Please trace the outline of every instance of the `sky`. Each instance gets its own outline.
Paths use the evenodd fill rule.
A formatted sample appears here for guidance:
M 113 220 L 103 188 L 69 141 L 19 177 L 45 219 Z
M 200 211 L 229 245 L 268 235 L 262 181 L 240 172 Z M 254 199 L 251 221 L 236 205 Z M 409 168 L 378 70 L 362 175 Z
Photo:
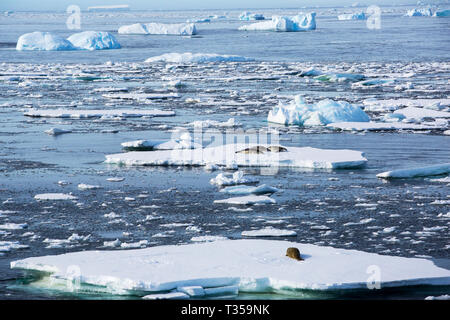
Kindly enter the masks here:
M 413 0 L 38 0 L 0 0 L 0 10 L 34 11 L 35 10 L 59 10 L 63 11 L 70 5 L 76 5 L 80 6 L 81 10 L 86 10 L 88 6 L 105 5 L 130 4 L 131 9 L 174 10 L 199 9 L 222 9 L 245 8 L 294 8 L 306 6 L 349 6 L 354 3 L 358 2 L 363 5 L 370 5 L 375 4 L 379 5 L 408 4 L 413 4 L 417 2 Z

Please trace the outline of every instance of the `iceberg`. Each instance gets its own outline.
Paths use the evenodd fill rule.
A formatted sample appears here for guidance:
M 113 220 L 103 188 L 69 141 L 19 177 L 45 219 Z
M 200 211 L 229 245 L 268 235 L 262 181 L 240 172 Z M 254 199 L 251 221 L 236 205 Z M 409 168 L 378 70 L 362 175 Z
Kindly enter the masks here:
M 415 9 L 408 10 L 405 16 L 413 17 L 414 16 L 431 16 L 433 15 L 431 9 L 429 8 L 413 8 Z
M 377 177 L 385 179 L 404 178 L 410 178 L 421 177 L 441 175 L 450 173 L 450 163 L 446 163 L 442 164 L 423 167 L 408 169 L 402 169 L 384 172 L 376 175 Z
M 31 50 L 48 51 L 57 51 L 76 50 L 73 44 L 69 41 L 55 34 L 47 32 L 34 32 L 21 35 L 17 41 L 16 50 L 23 51 Z
M 436 17 L 450 17 L 450 9 L 446 9 L 448 10 L 436 11 L 433 16 Z
M 311 12 L 313 13 L 301 14 L 292 17 L 272 16 L 272 20 L 265 21 L 239 27 L 239 30 L 248 31 L 264 31 L 287 32 L 292 32 L 312 30 L 316 30 L 316 19 L 315 21 L 316 12 Z
M 338 20 L 366 20 L 367 18 L 367 17 L 364 12 L 358 12 L 360 13 L 346 14 L 338 15 Z
M 71 42 L 77 49 L 86 50 L 92 50 L 115 49 L 120 49 L 121 47 L 119 43 L 113 35 L 107 32 L 89 31 L 83 31 L 85 32 L 76 33 L 70 36 L 67 40 Z
M 149 58 L 144 62 L 151 63 L 157 62 L 180 63 L 197 63 L 220 62 L 243 62 L 254 61 L 254 59 L 235 55 L 225 55 L 202 53 L 197 53 L 195 54 L 188 52 L 184 53 L 169 53 Z
M 272 109 L 268 115 L 267 121 L 270 122 L 288 125 L 310 126 L 325 125 L 336 122 L 368 122 L 371 120 L 368 116 L 359 106 L 343 101 L 334 101 L 330 99 L 326 99 L 314 104 L 309 105 L 304 102 L 302 96 L 297 95 L 292 103 L 288 105 L 284 105 L 280 104 Z
M 118 34 L 141 34 L 164 35 L 179 35 L 188 36 L 198 34 L 194 23 L 189 23 L 174 24 L 154 23 L 148 23 L 144 24 L 140 23 L 135 24 L 122 26 L 118 29 Z
M 239 20 L 247 21 L 256 20 L 263 20 L 266 18 L 261 14 L 256 14 L 248 12 L 244 12 L 239 16 Z
M 202 286 L 204 295 L 218 293 L 214 289 L 236 286 L 236 293 L 243 292 L 263 293 L 268 292 L 289 292 L 294 295 L 300 290 L 346 290 L 353 289 L 368 290 L 367 283 L 369 267 L 376 265 L 383 272 L 380 281 L 381 288 L 421 285 L 450 285 L 450 271 L 435 265 L 431 260 L 420 258 L 409 258 L 383 255 L 355 250 L 340 249 L 281 240 L 241 239 L 174 245 L 156 246 L 142 249 L 122 250 L 84 251 L 28 258 L 10 262 L 10 268 L 45 273 L 48 281 L 40 282 L 51 288 L 62 284 L 61 290 L 73 290 L 73 273 L 67 272 L 74 265 L 78 266 L 77 280 L 84 285 L 94 286 L 107 292 L 118 294 L 134 294 L 141 295 L 182 292 L 189 295 L 192 290 L 186 290 L 185 287 L 197 287 L 197 293 Z M 288 247 L 297 247 L 305 261 L 298 261 L 285 256 Z
M 122 153 L 106 155 L 105 163 L 112 164 L 134 166 L 143 166 L 147 165 L 162 166 L 204 166 L 213 164 L 226 167 L 270 167 L 299 168 L 326 169 L 357 168 L 364 166 L 367 160 L 360 151 L 348 150 L 330 150 L 307 147 L 287 147 L 287 152 L 268 152 L 255 154 L 238 152 L 249 148 L 256 147 L 256 144 L 228 144 L 219 146 L 196 149 L 168 150 L 151 151 Z

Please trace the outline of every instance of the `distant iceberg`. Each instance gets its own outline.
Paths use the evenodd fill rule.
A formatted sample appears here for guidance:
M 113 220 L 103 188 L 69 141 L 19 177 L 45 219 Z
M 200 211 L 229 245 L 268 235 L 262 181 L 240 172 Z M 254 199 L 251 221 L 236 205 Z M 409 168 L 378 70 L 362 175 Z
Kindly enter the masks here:
M 23 51 L 28 50 L 51 51 L 59 51 L 76 50 L 76 49 L 71 42 L 55 34 L 47 32 L 40 32 L 36 31 L 36 32 L 29 33 L 21 35 L 17 41 L 16 50 Z
M 438 11 L 436 11 L 433 16 L 436 17 L 450 17 L 450 9 L 446 10 Z
M 256 23 L 239 27 L 239 30 L 248 31 L 266 31 L 287 32 L 291 32 L 312 30 L 316 30 L 316 19 L 315 21 L 316 12 L 311 12 L 313 13 L 301 14 L 292 17 L 272 16 L 271 20 Z
M 431 16 L 433 15 L 432 12 L 430 8 L 413 8 L 415 9 L 408 10 L 406 14 L 405 15 L 410 17 L 417 16 Z
M 149 58 L 145 62 L 149 63 L 158 62 L 183 63 L 196 63 L 219 62 L 243 62 L 252 61 L 255 59 L 234 55 L 221 55 L 215 54 L 199 53 L 195 54 L 188 52 L 184 53 L 169 53 Z
M 268 118 L 268 122 L 278 123 L 288 125 L 297 125 L 306 126 L 325 125 L 336 122 L 352 121 L 353 122 L 369 122 L 370 120 L 368 116 L 359 106 L 343 101 L 334 101 L 330 99 L 326 99 L 314 104 L 309 105 L 305 103 L 302 97 L 298 95 L 291 104 L 287 105 L 280 104 L 272 109 L 269 113 Z
M 261 14 L 256 14 L 248 12 L 244 12 L 239 16 L 239 20 L 247 21 L 256 20 L 263 20 L 266 18 Z
M 107 32 L 90 31 L 86 31 L 71 35 L 67 40 L 71 42 L 77 49 L 92 50 L 115 49 L 120 49 L 121 47 L 119 43 L 113 35 Z
M 197 32 L 195 24 L 191 23 L 171 24 L 157 23 L 145 23 L 147 24 L 135 23 L 137 24 L 127 25 L 121 26 L 118 30 L 118 34 L 142 34 L 165 35 L 195 35 Z
M 65 39 L 55 34 L 44 32 L 38 32 L 28 33 L 20 36 L 17 43 L 16 50 L 23 51 L 28 50 L 51 51 L 85 50 L 117 49 L 119 49 L 120 45 L 113 35 L 107 32 L 86 31 L 80 33 L 72 34 L 69 38 Z
M 367 18 L 364 12 L 358 12 L 360 13 L 346 14 L 338 15 L 338 20 L 366 20 Z

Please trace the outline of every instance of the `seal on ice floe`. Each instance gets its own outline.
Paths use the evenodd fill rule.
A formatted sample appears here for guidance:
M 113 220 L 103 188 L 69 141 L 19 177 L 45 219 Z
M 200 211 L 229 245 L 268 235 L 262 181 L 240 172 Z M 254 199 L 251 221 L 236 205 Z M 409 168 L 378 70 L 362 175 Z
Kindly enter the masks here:
M 287 250 L 286 255 L 287 256 L 290 258 L 300 261 L 301 261 L 305 260 L 301 258 L 300 253 L 298 248 L 293 247 L 289 247 Z
M 260 154 L 266 152 L 287 152 L 287 150 L 285 147 L 279 146 L 271 146 L 267 147 L 261 146 L 255 146 L 253 147 L 248 148 L 238 151 L 234 152 L 236 153 L 253 154 Z
M 280 146 L 269 146 L 268 149 L 271 152 L 287 152 L 287 148 Z

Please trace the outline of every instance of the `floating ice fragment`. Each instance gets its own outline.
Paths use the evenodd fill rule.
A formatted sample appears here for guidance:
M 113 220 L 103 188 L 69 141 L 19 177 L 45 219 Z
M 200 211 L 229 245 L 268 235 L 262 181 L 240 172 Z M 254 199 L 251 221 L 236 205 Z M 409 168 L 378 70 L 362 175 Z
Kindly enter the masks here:
M 422 177 L 439 175 L 446 174 L 450 173 L 450 163 L 446 163 L 442 164 L 416 168 L 406 169 L 402 169 L 390 171 L 385 172 L 377 174 L 377 177 L 386 179 L 405 178 L 409 178 Z
M 118 30 L 118 34 L 142 34 L 165 35 L 179 35 L 186 36 L 195 35 L 197 32 L 195 24 L 191 23 L 169 24 L 161 23 L 144 23 L 146 24 L 138 23 L 134 24 L 121 26 Z
M 292 17 L 272 16 L 272 20 L 265 21 L 239 27 L 239 30 L 250 31 L 264 31 L 287 32 L 291 32 L 312 30 L 316 30 L 316 19 L 315 21 L 316 12 L 311 12 L 313 13 L 301 14 Z

